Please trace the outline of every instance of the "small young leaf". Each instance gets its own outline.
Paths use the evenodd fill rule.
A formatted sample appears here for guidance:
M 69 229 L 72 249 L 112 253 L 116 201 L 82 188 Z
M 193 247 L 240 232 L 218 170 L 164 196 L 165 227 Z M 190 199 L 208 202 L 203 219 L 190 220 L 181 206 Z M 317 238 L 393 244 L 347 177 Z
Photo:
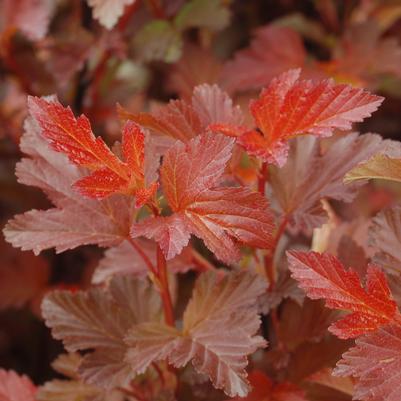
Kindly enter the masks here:
M 108 29 L 112 29 L 117 22 L 119 18 L 123 15 L 124 9 L 127 6 L 133 3 L 138 0 L 87 0 L 89 6 L 93 8 L 93 14 L 94 18 L 98 20 L 102 25 Z

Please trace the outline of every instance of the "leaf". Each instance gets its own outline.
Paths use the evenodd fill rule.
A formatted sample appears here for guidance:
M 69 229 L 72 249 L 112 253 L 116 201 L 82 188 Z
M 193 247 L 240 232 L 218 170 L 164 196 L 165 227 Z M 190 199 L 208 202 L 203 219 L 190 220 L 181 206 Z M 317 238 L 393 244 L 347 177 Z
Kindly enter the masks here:
M 219 0 L 191 0 L 185 4 L 184 4 L 175 18 L 174 23 L 178 30 L 184 30 L 190 28 L 206 28 L 215 31 L 222 30 L 229 24 L 230 14 L 228 8 Z
M 327 67 L 329 74 L 332 76 L 359 82 L 364 87 L 368 86 L 373 88 L 378 87 L 384 74 L 401 77 L 401 50 L 400 45 L 396 37 L 381 37 L 382 33 L 376 22 L 372 20 L 368 20 L 361 23 L 349 26 L 334 53 L 334 58 Z
M 99 401 L 104 399 L 102 398 L 97 398 L 99 395 L 99 391 L 94 387 L 79 381 L 71 381 L 55 379 L 46 383 L 40 387 L 37 396 L 37 401 L 71 401 L 82 400 L 89 401 L 94 400 Z
M 204 134 L 193 139 L 186 145 L 178 142 L 166 153 L 161 170 L 161 179 L 165 196 L 173 212 L 172 216 L 150 218 L 133 225 L 131 234 L 134 238 L 142 235 L 157 240 L 168 260 L 180 252 L 188 242 L 191 233 L 204 240 L 207 247 L 221 260 L 228 263 L 235 261 L 240 255 L 234 240 L 251 246 L 269 249 L 272 242 L 273 218 L 269 211 L 267 202 L 261 195 L 246 188 L 237 188 L 217 187 L 232 152 L 233 140 L 220 135 Z
M 54 338 L 62 340 L 66 349 L 70 352 L 81 350 L 96 349 L 91 353 L 87 353 L 79 367 L 80 374 L 88 383 L 109 389 L 127 384 L 134 376 L 130 366 L 123 360 L 126 349 L 123 339 L 129 328 L 138 323 L 160 319 L 161 311 L 160 298 L 146 281 L 139 281 L 130 277 L 118 276 L 111 281 L 109 290 L 94 288 L 85 293 L 81 292 L 73 293 L 66 291 L 55 291 L 46 297 L 42 304 L 42 312 L 47 326 L 51 328 Z
M 253 370 L 249 375 L 249 380 L 253 390 L 244 398 L 237 397 L 231 400 L 238 401 L 242 400 L 245 401 L 306 401 L 304 391 L 299 387 L 289 382 L 274 383 L 263 371 Z
M 72 380 L 63 380 L 55 379 L 47 382 L 38 389 L 37 398 L 38 401 L 75 401 L 79 400 L 92 401 L 104 401 L 117 399 L 121 396 L 118 391 L 113 389 L 109 391 L 83 382 L 79 377 L 79 367 L 82 361 L 82 357 L 77 353 L 72 353 L 68 354 L 61 354 L 53 361 L 52 366 L 57 372 L 67 377 Z
M 221 388 L 230 396 L 245 396 L 249 390 L 245 368 L 247 364 L 246 356 L 254 352 L 257 348 L 265 346 L 265 342 L 262 337 L 255 335 L 260 323 L 256 308 L 256 299 L 265 289 L 265 285 L 256 274 L 243 271 L 226 275 L 219 281 L 216 272 L 210 272 L 202 274 L 197 281 L 193 293 L 192 298 L 184 312 L 182 333 L 163 324 L 149 323 L 140 324 L 132 328 L 125 339 L 130 348 L 127 354 L 127 359 L 137 373 L 143 372 L 152 361 L 166 359 L 176 367 L 184 367 L 191 359 L 195 368 L 199 373 L 208 375 L 216 388 Z M 220 333 L 225 333 L 223 339 Z
M 29 378 L 24 375 L 19 375 L 12 371 L 11 370 L 7 371 L 3 369 L 0 369 L 0 399 L 3 401 L 35 401 L 36 388 Z
M 109 30 L 113 28 L 119 19 L 123 14 L 125 7 L 129 5 L 134 4 L 137 0 L 87 0 L 89 6 L 93 8 L 93 17 L 99 21 L 103 26 Z
M 399 313 L 395 302 L 392 298 L 384 273 L 376 266 L 372 265 L 368 267 L 365 289 L 362 287 L 357 273 L 351 270 L 346 270 L 336 257 L 329 254 L 321 254 L 314 252 L 306 252 L 288 251 L 289 267 L 293 276 L 311 299 L 325 299 L 327 308 L 351 311 L 348 315 L 330 326 L 329 330 L 338 337 L 346 339 L 356 337 L 367 332 L 376 330 L 382 326 L 398 319 Z
M 42 138 L 40 129 L 35 121 L 29 117 L 25 124 L 25 132 L 21 139 L 21 151 L 30 157 L 23 158 L 17 165 L 16 172 L 19 182 L 23 184 L 37 187 L 44 191 L 56 207 L 45 211 L 33 210 L 16 216 L 10 220 L 4 229 L 5 239 L 15 247 L 19 247 L 23 250 L 32 250 L 37 254 L 43 250 L 55 247 L 58 253 L 84 244 L 96 244 L 100 246 L 112 246 L 121 243 L 128 235 L 130 226 L 134 216 L 134 206 L 132 200 L 121 195 L 116 195 L 103 200 L 93 200 L 83 197 L 71 188 L 72 184 L 85 175 L 87 171 L 70 164 L 64 155 L 50 149 L 46 141 Z
M 144 160 L 144 148 L 145 136 L 141 129 L 132 122 L 128 122 L 123 126 L 122 151 L 125 161 L 124 163 L 110 150 L 101 137 L 95 137 L 91 129 L 89 120 L 82 114 L 77 120 L 69 107 L 65 108 L 57 101 L 49 101 L 42 98 L 28 97 L 28 105 L 30 113 L 37 121 L 42 131 L 42 135 L 48 140 L 53 149 L 66 154 L 71 162 L 79 166 L 85 167 L 93 171 L 92 174 L 79 180 L 74 186 L 82 194 L 89 197 L 101 199 L 115 193 L 137 196 L 136 206 L 140 207 L 152 197 L 158 187 L 154 182 L 147 187 L 145 185 Z
M 355 399 L 362 399 L 368 401 L 398 401 L 401 388 L 400 374 L 401 360 L 401 328 L 399 324 L 389 324 L 356 340 L 356 346 L 352 348 L 343 355 L 343 359 L 338 362 L 334 374 L 338 376 L 351 376 L 357 379 L 354 396 Z
M 202 84 L 194 88 L 191 101 L 179 100 L 170 101 L 168 104 L 157 109 L 152 113 L 145 113 L 133 114 L 126 112 L 120 108 L 120 115 L 124 118 L 129 119 L 146 128 L 151 130 L 157 134 L 166 136 L 186 142 L 208 130 L 209 125 L 217 123 L 232 125 L 238 125 L 242 124 L 243 118 L 242 112 L 239 106 L 234 106 L 232 101 L 229 96 L 216 85 L 212 85 Z
M 35 41 L 43 39 L 47 33 L 51 17 L 55 8 L 54 3 L 50 0 L 44 0 L 40 1 L 34 0 L 20 0 L 17 2 L 10 0 L 3 0 L 0 11 L 2 15 L 2 20 L 6 23 L 8 27 L 15 27 L 25 34 L 30 40 Z
M 376 179 L 381 179 L 398 182 L 401 182 L 401 160 L 393 158 L 383 154 L 378 154 L 373 157 L 369 160 L 365 162 L 358 165 L 349 172 L 347 174 L 344 179 L 344 183 L 349 183 L 357 180 Z
M 192 97 L 193 90 L 197 85 L 204 84 L 216 84 L 219 80 L 221 72 L 222 66 L 219 60 L 214 55 L 210 49 L 206 49 L 192 44 L 185 44 L 183 50 L 183 55 L 175 64 L 171 66 L 171 70 L 167 78 L 168 80 L 168 88 L 173 92 L 178 93 L 180 98 L 189 99 Z
M 374 261 L 384 267 L 386 273 L 393 275 L 398 278 L 401 271 L 401 206 L 398 205 L 391 208 L 386 209 L 380 212 L 373 220 L 369 235 L 372 245 L 376 251 Z
M 246 132 L 238 139 L 240 144 L 247 150 L 249 154 L 254 155 L 265 161 L 282 167 L 287 159 L 289 139 L 300 135 L 311 134 L 322 137 L 332 136 L 334 129 L 345 130 L 350 129 L 353 122 L 359 122 L 376 110 L 382 102 L 384 98 L 371 94 L 364 90 L 341 84 L 337 85 L 331 80 L 323 80 L 318 82 L 299 80 L 300 69 L 287 71 L 271 81 L 270 85 L 261 92 L 259 99 L 253 101 L 250 105 L 250 110 L 254 118 L 256 125 L 262 133 L 262 135 L 255 131 Z
M 274 196 L 277 200 L 281 212 L 289 217 L 292 228 L 310 233 L 313 228 L 321 226 L 327 219 L 327 213 L 323 210 L 320 200 L 326 198 L 350 202 L 356 194 L 357 186 L 345 186 L 342 179 L 346 173 L 360 162 L 367 159 L 387 146 L 379 135 L 350 133 L 333 138 L 328 147 L 323 141 L 311 136 L 299 137 L 290 141 L 289 157 L 287 163 L 281 168 L 272 165 L 270 172 L 270 180 Z
M 239 51 L 235 53 L 234 58 L 226 63 L 222 73 L 223 81 L 223 85 L 229 92 L 240 91 L 245 91 L 253 89 L 259 89 L 269 84 L 274 77 L 290 69 L 304 67 L 306 56 L 306 52 L 300 35 L 291 29 L 277 26 L 269 24 L 254 31 L 253 37 L 250 47 Z
M 134 276 L 145 278 L 148 273 L 148 269 L 144 263 L 142 258 L 134 248 L 128 241 L 125 241 L 118 246 L 106 250 L 104 258 L 99 263 L 93 275 L 92 280 L 94 284 L 104 283 L 114 275 L 136 275 Z M 184 249 L 180 256 L 169 261 L 167 265 L 169 270 L 176 273 L 180 272 L 184 273 L 195 267 L 192 261 L 192 253 L 190 249 Z M 154 242 L 146 240 L 131 240 L 136 242 L 138 247 L 147 255 L 154 265 L 156 265 L 156 254 L 157 246 Z
M 180 34 L 170 22 L 166 20 L 153 20 L 145 25 L 134 37 L 134 45 L 137 57 L 146 62 L 153 61 L 163 61 L 167 63 L 173 63 L 179 59 L 181 55 L 183 43 Z

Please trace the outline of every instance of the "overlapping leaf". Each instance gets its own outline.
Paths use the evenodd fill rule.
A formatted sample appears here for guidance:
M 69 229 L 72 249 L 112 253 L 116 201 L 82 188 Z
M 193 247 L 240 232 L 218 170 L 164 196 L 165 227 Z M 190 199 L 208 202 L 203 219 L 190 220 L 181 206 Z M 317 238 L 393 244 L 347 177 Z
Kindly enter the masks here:
M 17 165 L 16 172 L 19 182 L 28 185 L 37 187 L 44 191 L 56 207 L 48 210 L 33 210 L 16 216 L 8 222 L 4 230 L 5 237 L 13 246 L 38 253 L 45 249 L 55 247 L 58 253 L 84 244 L 97 244 L 101 246 L 112 246 L 118 244 L 128 237 L 129 230 L 134 214 L 134 206 L 132 200 L 121 195 L 115 195 L 103 200 L 93 200 L 83 197 L 71 188 L 72 184 L 86 175 L 86 170 L 80 169 L 68 162 L 64 155 L 50 149 L 47 142 L 42 138 L 40 129 L 34 120 L 28 119 L 25 124 L 25 132 L 21 140 L 21 149 L 28 157 L 22 159 Z
M 209 125 L 217 123 L 221 124 L 236 125 L 242 124 L 243 117 L 241 110 L 238 106 L 233 106 L 233 103 L 229 96 L 216 85 L 203 84 L 195 87 L 193 91 L 191 101 L 179 100 L 170 101 L 167 105 L 159 108 L 152 113 L 145 113 L 133 114 L 120 109 L 120 114 L 123 118 L 131 120 L 157 134 L 165 135 L 172 138 L 185 142 L 206 131 Z
M 344 179 L 345 182 L 348 183 L 358 180 L 375 179 L 381 179 L 398 182 L 401 182 L 401 159 L 395 158 L 390 157 L 384 154 L 378 154 L 373 157 L 369 160 L 365 162 L 358 165 L 347 174 Z
M 91 175 L 81 179 L 74 185 L 83 195 L 94 198 L 103 198 L 115 193 L 136 195 L 136 206 L 140 207 L 152 197 L 157 188 L 157 183 L 151 183 L 148 188 L 145 183 L 144 163 L 145 137 L 140 127 L 131 122 L 126 123 L 123 129 L 122 142 L 122 151 L 125 161 L 121 161 L 109 148 L 101 137 L 95 137 L 91 129 L 89 120 L 82 114 L 77 120 L 69 107 L 65 108 L 57 101 L 31 97 L 27 100 L 31 115 L 36 119 L 42 131 L 42 135 L 49 141 L 53 149 L 66 154 L 71 162 L 79 166 L 85 167 L 93 171 Z
M 373 223 L 369 234 L 373 245 L 376 252 L 375 257 L 375 261 L 383 267 L 387 273 L 394 275 L 398 278 L 401 271 L 401 206 L 395 206 L 395 207 L 383 210 L 373 219 Z
M 160 320 L 161 310 L 160 299 L 147 282 L 127 277 L 118 276 L 111 281 L 109 291 L 99 288 L 93 288 L 88 293 L 81 292 L 73 293 L 66 291 L 55 291 L 46 297 L 42 305 L 42 312 L 47 325 L 52 328 L 53 337 L 62 340 L 68 351 L 95 349 L 94 352 L 86 354 L 79 368 L 80 374 L 87 382 L 106 388 L 111 388 L 125 385 L 135 376 L 129 364 L 124 361 L 126 348 L 123 338 L 130 327 L 141 322 Z
M 386 145 L 379 135 L 370 134 L 358 135 L 357 132 L 337 137 L 332 141 L 330 146 L 323 150 L 322 142 L 318 139 L 311 136 L 300 137 L 290 141 L 289 159 L 283 167 L 272 166 L 270 170 L 270 181 L 273 191 L 274 197 L 277 201 L 281 212 L 288 216 L 292 227 L 310 233 L 313 228 L 321 226 L 327 219 L 327 213 L 323 210 L 320 200 L 326 198 L 340 200 L 348 202 L 352 200 L 356 194 L 356 186 L 345 186 L 342 181 L 345 174 L 360 162 L 369 158 L 374 154 L 382 150 Z
M 191 234 L 203 239 L 208 248 L 221 260 L 229 263 L 239 258 L 240 254 L 235 241 L 259 248 L 270 248 L 272 239 L 273 220 L 266 201 L 261 195 L 246 188 L 217 187 L 232 152 L 233 140 L 224 136 L 208 133 L 191 140 L 187 145 L 177 142 L 165 155 L 161 171 L 161 179 L 165 196 L 174 213 L 168 217 L 159 217 L 147 219 L 133 225 L 131 233 L 133 237 L 143 236 L 154 239 L 159 243 L 167 259 L 174 257 L 187 244 Z
M 380 328 L 376 331 L 360 338 L 356 339 L 356 346 L 352 348 L 343 355 L 343 359 L 338 362 L 334 374 L 340 376 L 352 376 L 357 379 L 355 389 L 354 398 L 369 401 L 398 401 L 401 389 L 401 326 L 398 324 L 390 324 Z
M 245 272 L 230 273 L 219 281 L 214 271 L 203 274 L 197 281 L 192 298 L 185 311 L 183 321 L 183 328 L 181 332 L 164 324 L 146 323 L 138 325 L 131 329 L 125 340 L 131 348 L 126 356 L 133 370 L 139 373 L 144 371 L 153 360 L 168 359 L 170 363 L 177 367 L 182 367 L 191 361 L 198 372 L 209 376 L 215 387 L 223 389 L 230 396 L 245 396 L 249 390 L 245 369 L 247 362 L 247 355 L 253 353 L 256 349 L 265 345 L 265 341 L 260 337 L 255 335 L 260 323 L 256 308 L 256 299 L 265 289 L 265 285 L 256 274 Z
M 106 250 L 104 258 L 99 263 L 92 277 L 92 283 L 99 284 L 105 282 L 113 276 L 118 274 L 123 275 L 134 275 L 138 277 L 145 277 L 149 271 L 144 263 L 143 259 L 129 241 L 125 241 L 118 246 Z M 192 253 L 190 249 L 186 247 L 181 254 L 168 262 L 167 266 L 170 271 L 183 273 L 193 268 Z M 156 255 L 157 245 L 152 241 L 140 239 L 134 240 L 136 244 L 147 256 L 152 263 L 156 266 Z
M 392 298 L 384 273 L 376 266 L 370 265 L 367 272 L 366 283 L 366 288 L 362 287 L 359 277 L 356 272 L 344 268 L 337 258 L 329 254 L 321 254 L 313 252 L 306 252 L 288 251 L 289 267 L 294 277 L 310 298 L 315 299 L 325 299 L 328 308 L 346 310 L 352 312 L 329 327 L 330 331 L 341 338 L 352 338 L 377 329 L 382 326 L 399 319 L 399 313 L 395 302 Z
M 36 388 L 29 378 L 24 375 L 20 376 L 13 371 L 7 371 L 0 368 L 0 400 L 5 401 L 35 401 Z
M 240 91 L 252 89 L 259 89 L 269 84 L 274 77 L 290 69 L 304 67 L 306 56 L 306 52 L 299 34 L 291 29 L 272 25 L 268 25 L 255 31 L 253 39 L 249 48 L 239 51 L 235 54 L 234 59 L 229 61 L 224 67 L 222 74 L 224 87 L 230 91 Z

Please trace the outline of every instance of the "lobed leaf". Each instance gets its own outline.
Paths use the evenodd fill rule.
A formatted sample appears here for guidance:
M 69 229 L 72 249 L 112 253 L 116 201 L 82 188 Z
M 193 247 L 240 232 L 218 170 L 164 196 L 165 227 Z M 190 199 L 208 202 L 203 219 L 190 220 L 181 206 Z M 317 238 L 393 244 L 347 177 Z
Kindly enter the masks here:
M 28 185 L 37 187 L 44 191 L 56 207 L 45 211 L 33 210 L 16 216 L 8 222 L 4 229 L 4 234 L 7 241 L 23 250 L 32 250 L 37 254 L 43 250 L 55 247 L 57 252 L 61 252 L 86 244 L 97 244 L 101 246 L 111 246 L 119 244 L 128 236 L 130 226 L 134 216 L 134 206 L 132 200 L 121 195 L 116 195 L 103 200 L 95 200 L 84 198 L 71 188 L 74 183 L 85 175 L 86 171 L 69 163 L 65 156 L 51 149 L 41 135 L 41 131 L 35 120 L 28 118 L 25 123 L 25 130 L 21 140 L 21 150 L 28 156 L 17 163 L 16 172 L 19 182 Z
M 354 396 L 355 399 L 362 399 L 368 401 L 395 401 L 399 399 L 399 395 L 401 388 L 401 328 L 399 324 L 389 324 L 356 340 L 356 346 L 352 348 L 344 354 L 342 360 L 338 362 L 333 374 L 339 376 L 351 376 L 357 379 Z
M 328 146 L 320 140 L 311 136 L 299 137 L 290 141 L 289 158 L 287 162 L 283 167 L 271 166 L 270 173 L 270 180 L 274 197 L 277 201 L 281 212 L 289 217 L 292 228 L 310 233 L 313 228 L 320 227 L 327 219 L 327 215 L 321 204 L 321 199 L 327 198 L 349 202 L 356 196 L 358 185 L 344 186 L 343 179 L 345 174 L 360 162 L 367 159 L 387 146 L 387 142 L 382 140 L 379 135 L 371 134 L 358 135 L 356 132 L 339 136 L 332 140 Z
M 213 272 L 203 273 L 196 283 L 192 298 L 184 313 L 182 333 L 163 324 L 145 323 L 132 328 L 125 339 L 130 348 L 126 357 L 137 373 L 144 372 L 151 362 L 162 359 L 166 359 L 176 367 L 182 367 L 191 361 L 198 372 L 209 376 L 216 388 L 221 388 L 230 396 L 245 396 L 249 390 L 245 369 L 247 362 L 246 356 L 254 352 L 257 348 L 265 346 L 263 338 L 255 335 L 260 323 L 256 308 L 256 299 L 265 289 L 265 284 L 259 279 L 258 275 L 243 271 L 229 274 L 218 281 L 217 275 Z M 224 338 L 220 335 L 224 332 Z
M 273 218 L 269 211 L 267 202 L 260 194 L 245 188 L 235 188 L 217 187 L 231 154 L 234 143 L 232 139 L 221 135 L 213 135 L 209 133 L 196 137 L 187 144 L 178 142 L 166 153 L 161 170 L 161 179 L 165 196 L 174 213 L 168 217 L 159 217 L 147 219 L 133 225 L 131 234 L 134 238 L 141 235 L 157 240 L 168 260 L 178 254 L 189 241 L 190 233 L 200 237 L 219 259 L 229 263 L 239 258 L 239 252 L 234 240 L 253 246 L 269 249 L 272 243 Z
M 231 92 L 236 91 L 244 91 L 254 89 L 259 89 L 269 84 L 274 77 L 290 69 L 304 67 L 306 56 L 306 52 L 300 35 L 293 30 L 285 27 L 281 27 L 270 24 L 256 30 L 253 35 L 254 37 L 251 42 L 250 47 L 236 52 L 233 59 L 228 61 L 224 66 L 222 74 L 224 87 Z
M 369 234 L 371 243 L 375 250 L 375 261 L 383 267 L 387 273 L 393 275 L 398 278 L 401 268 L 401 253 L 400 249 L 401 239 L 401 208 L 399 205 L 383 210 L 373 219 Z
M 261 92 L 259 99 L 253 101 L 250 105 L 250 110 L 257 126 L 262 133 L 262 137 L 258 132 L 245 133 L 239 139 L 240 144 L 251 154 L 259 157 L 263 160 L 281 166 L 287 161 L 288 145 L 287 140 L 298 135 L 309 134 L 324 137 L 332 135 L 334 129 L 346 130 L 351 128 L 353 122 L 359 122 L 375 111 L 382 102 L 383 98 L 369 93 L 365 90 L 342 84 L 336 84 L 331 80 L 324 80 L 317 82 L 305 80 L 299 80 L 300 70 L 290 70 L 271 81 L 268 87 Z
M 89 120 L 82 114 L 77 120 L 69 107 L 65 108 L 55 100 L 49 101 L 42 98 L 28 97 L 28 105 L 30 113 L 40 126 L 42 134 L 49 142 L 53 149 L 66 154 L 71 162 L 77 165 L 85 167 L 93 171 L 92 174 L 77 181 L 74 186 L 84 195 L 93 198 L 103 198 L 114 193 L 133 194 L 137 196 L 136 204 L 139 208 L 154 194 L 157 188 L 157 183 L 150 184 L 146 189 L 144 167 L 145 136 L 141 129 L 132 122 L 127 122 L 123 128 L 122 152 L 126 162 L 121 161 L 107 146 L 101 137 L 95 137 L 91 129 Z
M 79 368 L 80 375 L 89 383 L 109 389 L 127 384 L 134 376 L 131 367 L 124 360 L 126 349 L 123 339 L 129 328 L 138 323 L 160 319 L 161 311 L 160 299 L 147 282 L 127 277 L 120 276 L 114 278 L 110 284 L 109 290 L 94 288 L 86 292 L 78 292 L 74 294 L 67 291 L 55 291 L 45 298 L 42 305 L 42 312 L 47 326 L 51 328 L 54 337 L 63 341 L 64 345 L 68 351 L 95 349 L 94 352 L 86 354 Z
M 357 273 L 351 270 L 346 270 L 337 258 L 329 254 L 321 254 L 314 252 L 306 252 L 288 251 L 289 266 L 292 275 L 311 299 L 325 299 L 327 307 L 334 309 L 340 309 L 352 312 L 330 326 L 329 330 L 339 337 L 344 339 L 358 336 L 367 332 L 376 330 L 380 327 L 398 319 L 399 314 L 396 303 L 393 299 L 384 274 L 377 266 L 371 265 L 368 268 L 365 288 L 362 287 Z

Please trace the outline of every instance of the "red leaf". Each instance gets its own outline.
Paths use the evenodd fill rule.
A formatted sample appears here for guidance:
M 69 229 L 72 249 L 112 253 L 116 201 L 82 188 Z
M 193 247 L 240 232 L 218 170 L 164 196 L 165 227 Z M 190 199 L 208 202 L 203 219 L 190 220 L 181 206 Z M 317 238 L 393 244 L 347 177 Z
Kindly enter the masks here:
M 36 388 L 29 378 L 25 375 L 19 376 L 13 371 L 7 371 L 0 368 L 0 401 L 35 401 Z
M 136 373 L 144 372 L 151 362 L 166 359 L 176 367 L 182 367 L 191 361 L 195 368 L 199 373 L 208 375 L 216 388 L 221 388 L 230 396 L 245 396 L 249 390 L 245 368 L 247 364 L 247 355 L 253 353 L 257 348 L 265 346 L 265 342 L 262 337 L 256 335 L 260 322 L 256 307 L 256 298 L 265 291 L 265 284 L 258 275 L 243 271 L 231 273 L 220 280 L 215 272 L 211 271 L 200 276 L 196 283 L 192 297 L 184 313 L 182 332 L 160 323 L 146 323 L 137 325 L 131 329 L 126 337 L 126 341 L 130 348 L 127 354 L 127 359 Z
M 230 97 L 216 85 L 211 85 L 203 84 L 194 88 L 191 101 L 179 100 L 170 101 L 167 105 L 159 107 L 153 113 L 143 113 L 133 114 L 126 111 L 120 107 L 118 112 L 123 119 L 131 120 L 157 134 L 161 134 L 185 142 L 208 130 L 208 127 L 212 124 L 218 123 L 231 125 L 241 125 L 243 118 L 242 112 L 239 106 L 234 106 Z
M 331 80 L 325 80 L 318 82 L 299 80 L 300 70 L 291 70 L 272 80 L 269 86 L 263 90 L 259 98 L 251 103 L 250 108 L 256 124 L 264 136 L 260 138 L 258 133 L 246 133 L 238 140 L 249 153 L 258 156 L 265 161 L 282 166 L 287 159 L 288 145 L 287 140 L 293 137 L 305 134 L 313 134 L 317 136 L 330 136 L 334 129 L 346 130 L 351 128 L 351 123 L 361 121 L 375 111 L 382 102 L 383 98 L 369 93 L 361 89 L 357 89 L 343 84 L 337 85 Z
M 288 28 L 272 25 L 268 25 L 255 31 L 254 37 L 249 48 L 240 51 L 235 54 L 234 59 L 226 63 L 222 73 L 224 85 L 230 91 L 243 91 L 253 89 L 259 89 L 268 84 L 276 76 L 290 69 L 295 68 L 304 67 L 306 56 L 306 52 L 303 45 L 301 36 L 296 32 Z
M 42 304 L 42 312 L 47 326 L 52 328 L 54 338 L 62 340 L 67 350 L 71 351 L 95 349 L 93 353 L 87 353 L 79 367 L 79 373 L 87 382 L 108 389 L 125 385 L 135 376 L 129 364 L 124 360 L 126 348 L 123 338 L 130 327 L 138 323 L 161 320 L 161 310 L 160 297 L 147 282 L 128 277 L 117 276 L 112 280 L 108 289 L 94 288 L 87 292 L 72 293 L 68 291 L 55 291 L 46 296 Z
M 350 202 L 356 195 L 358 186 L 344 185 L 343 180 L 345 174 L 360 162 L 369 158 L 374 154 L 384 149 L 386 145 L 379 135 L 371 134 L 358 135 L 356 132 L 345 135 L 340 135 L 330 140 L 330 144 L 312 136 L 297 137 L 289 142 L 290 148 L 288 161 L 283 167 L 271 166 L 270 171 L 270 181 L 274 197 L 278 202 L 281 212 L 289 216 L 292 227 L 310 234 L 313 228 L 321 226 L 327 219 L 327 215 L 321 204 L 321 199 L 326 198 Z
M 91 129 L 89 120 L 82 114 L 77 120 L 69 107 L 65 108 L 56 101 L 49 101 L 39 98 L 29 97 L 28 102 L 30 112 L 39 124 L 42 130 L 42 134 L 50 143 L 53 149 L 66 154 L 73 163 L 95 171 L 92 174 L 78 181 L 74 186 L 84 195 L 94 198 L 103 198 L 114 193 L 131 194 L 139 194 L 136 204 L 139 208 L 154 194 L 157 188 L 155 183 L 146 189 L 144 174 L 144 135 L 140 128 L 132 122 L 126 123 L 123 129 L 123 140 L 122 149 L 125 162 L 121 161 L 109 148 L 101 137 L 95 137 Z
M 391 324 L 380 328 L 376 331 L 368 334 L 356 340 L 356 346 L 343 354 L 343 359 L 337 363 L 337 367 L 334 371 L 334 375 L 341 376 L 352 376 L 357 379 L 355 389 L 354 398 L 369 401 L 398 401 L 400 396 L 401 386 L 401 326 L 398 324 Z
M 133 226 L 131 235 L 135 237 L 142 235 L 156 240 L 160 245 L 165 255 L 168 259 L 179 253 L 188 242 L 191 233 L 203 239 L 206 245 L 222 260 L 229 263 L 235 260 L 240 256 L 234 240 L 253 246 L 264 248 L 269 248 L 272 242 L 273 218 L 268 209 L 267 201 L 259 193 L 253 192 L 246 188 L 235 188 L 217 187 L 231 154 L 234 140 L 220 135 L 205 134 L 192 140 L 186 145 L 177 142 L 165 155 L 161 172 L 161 177 L 164 193 L 171 208 L 174 212 L 172 216 L 147 219 Z
M 71 188 L 72 184 L 81 178 L 86 174 L 86 170 L 80 169 L 70 163 L 64 155 L 49 148 L 48 143 L 43 139 L 40 129 L 33 119 L 28 118 L 25 124 L 25 131 L 20 144 L 22 152 L 30 157 L 24 158 L 17 164 L 16 171 L 19 183 L 41 188 L 56 207 L 46 210 L 33 210 L 16 216 L 10 220 L 4 229 L 5 239 L 14 246 L 37 253 L 55 246 L 57 253 L 86 244 L 96 244 L 100 246 L 114 246 L 126 239 L 129 234 L 129 228 L 135 215 L 133 201 L 129 198 L 118 194 L 103 200 L 94 200 L 83 197 Z
M 392 298 L 384 273 L 377 267 L 373 265 L 368 266 L 366 289 L 362 287 L 357 273 L 351 270 L 346 270 L 337 258 L 329 254 L 321 254 L 313 252 L 307 252 L 288 251 L 289 266 L 292 275 L 300 284 L 310 298 L 315 299 L 325 299 L 327 307 L 334 309 L 339 309 L 351 311 L 347 316 L 330 326 L 329 330 L 342 339 L 351 338 L 376 329 L 397 319 L 399 314 L 396 304 Z

